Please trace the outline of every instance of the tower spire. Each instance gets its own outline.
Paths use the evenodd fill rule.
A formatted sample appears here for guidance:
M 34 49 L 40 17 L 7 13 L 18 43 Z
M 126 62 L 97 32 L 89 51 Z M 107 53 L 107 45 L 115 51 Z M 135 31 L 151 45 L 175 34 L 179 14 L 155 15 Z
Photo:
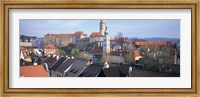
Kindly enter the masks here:
M 106 24 L 105 20 L 100 20 L 100 24 L 99 27 L 100 25 L 99 29 L 101 34 L 104 35 L 105 30 L 106 26 Z
M 106 25 L 104 34 L 107 35 L 108 35 L 107 27 Z

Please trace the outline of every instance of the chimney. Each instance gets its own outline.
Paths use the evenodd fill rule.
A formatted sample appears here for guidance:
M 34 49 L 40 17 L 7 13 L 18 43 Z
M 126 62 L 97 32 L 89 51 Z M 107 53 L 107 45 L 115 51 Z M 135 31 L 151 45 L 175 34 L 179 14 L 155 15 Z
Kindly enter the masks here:
M 37 66 L 36 65 L 38 64 L 34 62 L 33 65 Z
M 55 56 L 57 55 L 53 54 L 53 58 L 57 57 Z
M 130 78 L 132 71 L 132 67 L 130 65 L 128 72 L 129 75 L 128 75 Z
M 89 61 L 89 64 L 92 64 L 93 62 L 91 58 Z
M 20 59 L 24 59 L 24 56 L 22 50 L 20 54 Z
M 60 59 L 59 58 L 59 56 L 56 56 L 56 60 Z
M 109 68 L 109 65 L 106 61 L 104 64 L 104 68 Z
M 44 63 L 46 71 L 49 71 L 47 63 Z

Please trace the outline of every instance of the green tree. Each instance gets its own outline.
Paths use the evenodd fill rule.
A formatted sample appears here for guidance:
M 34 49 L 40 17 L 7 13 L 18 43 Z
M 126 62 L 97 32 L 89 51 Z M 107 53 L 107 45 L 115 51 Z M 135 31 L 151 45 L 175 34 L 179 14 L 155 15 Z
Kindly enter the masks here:
M 130 42 L 128 48 L 127 47 L 127 52 L 125 52 L 124 59 L 125 59 L 125 63 L 131 64 L 129 63 L 134 63 L 135 59 L 134 54 L 134 48 L 132 44 L 132 42 Z
M 80 54 L 79 49 L 72 49 L 71 52 L 72 55 L 76 58 L 79 54 L 79 52 Z
M 80 52 L 79 49 L 73 49 L 71 52 L 71 53 L 75 58 L 83 60 L 89 60 L 89 55 L 88 54 L 84 52 Z
M 89 55 L 88 54 L 84 52 L 80 52 L 78 56 L 77 57 L 78 59 L 87 60 L 88 62 L 89 58 Z
M 156 71 L 164 72 L 162 71 L 166 64 L 173 64 L 174 58 L 174 52 L 173 47 L 165 46 L 143 46 L 145 47 L 141 47 L 140 50 L 143 54 L 143 59 L 142 57 L 141 63 L 144 64 L 144 68 L 147 70 Z
M 64 50 L 60 49 L 58 49 L 59 54 L 62 56 L 66 56 L 66 54 Z

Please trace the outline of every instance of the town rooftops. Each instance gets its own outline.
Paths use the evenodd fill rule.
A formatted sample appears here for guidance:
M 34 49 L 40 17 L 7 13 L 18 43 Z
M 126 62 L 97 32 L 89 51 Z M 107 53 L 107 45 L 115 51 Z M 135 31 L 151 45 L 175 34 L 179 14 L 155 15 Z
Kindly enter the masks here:
M 73 59 L 67 59 L 55 70 L 61 73 L 65 73 L 63 72 L 70 67 L 71 65 L 72 67 Z
M 92 64 L 88 66 L 79 76 L 80 77 L 97 77 L 98 75 L 101 71 L 103 67 L 103 65 L 97 64 Z
M 30 66 L 20 66 L 20 76 L 23 77 L 48 77 L 48 73 L 45 68 L 44 65 L 34 65 Z
M 150 71 L 141 70 L 133 69 L 133 72 L 131 76 L 134 77 L 180 77 L 180 75 L 173 74 L 167 73 L 156 72 Z
M 102 53 L 103 51 L 103 47 L 99 46 L 95 46 L 93 50 L 92 49 L 92 53 Z
M 72 66 L 66 73 L 67 76 L 74 77 L 79 75 L 86 67 L 88 63 L 88 61 L 79 60 L 75 60 L 75 61 Z
M 89 36 L 92 37 L 103 37 L 103 35 L 99 32 L 94 32 Z
M 31 51 L 36 47 L 28 47 L 20 46 L 20 50 L 24 50 Z
M 29 66 L 34 64 L 32 63 L 22 59 L 20 59 L 20 66 Z
M 55 71 L 66 59 L 67 58 L 61 57 L 60 59 L 53 64 L 50 68 L 50 69 Z
M 102 69 L 101 74 L 100 72 L 99 77 L 125 77 L 129 76 L 129 67 L 131 66 L 127 65 L 121 65 L 123 66 L 119 66 L 107 68 Z
M 140 46 L 151 45 L 169 45 L 169 43 L 168 42 L 160 41 L 156 42 L 152 42 L 148 41 L 149 42 L 142 41 L 140 42 L 135 42 L 135 44 Z
M 50 67 L 57 61 L 56 58 L 57 57 L 49 56 L 51 57 L 45 57 L 42 61 L 41 63 L 44 63 L 42 64 L 47 63 L 48 67 Z
M 112 56 L 121 56 L 125 54 L 125 52 L 123 51 L 111 51 L 110 54 Z
M 45 47 L 43 48 L 48 49 L 55 49 L 57 48 L 53 45 L 45 45 Z
M 88 35 L 83 33 L 85 32 L 79 31 L 76 32 L 72 35 L 77 36 L 86 36 Z

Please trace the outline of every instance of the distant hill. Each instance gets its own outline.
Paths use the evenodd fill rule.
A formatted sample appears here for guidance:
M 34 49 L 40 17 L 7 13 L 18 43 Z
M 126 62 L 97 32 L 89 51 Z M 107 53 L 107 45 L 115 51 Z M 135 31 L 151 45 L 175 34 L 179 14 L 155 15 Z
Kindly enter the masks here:
M 153 37 L 151 38 L 143 38 L 144 40 L 153 41 L 179 41 L 181 39 L 179 38 L 165 38 L 157 37 Z

